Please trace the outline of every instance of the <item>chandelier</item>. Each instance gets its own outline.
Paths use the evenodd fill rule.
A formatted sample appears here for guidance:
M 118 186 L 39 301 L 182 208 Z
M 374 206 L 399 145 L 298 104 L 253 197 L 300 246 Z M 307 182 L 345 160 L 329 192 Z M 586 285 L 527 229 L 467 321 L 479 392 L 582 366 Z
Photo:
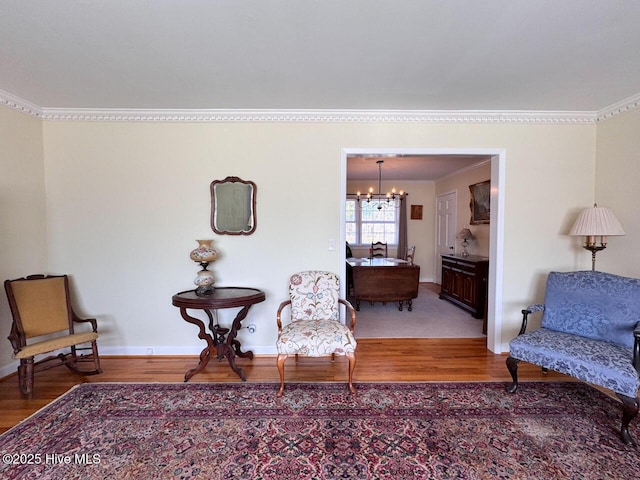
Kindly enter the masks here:
M 381 193 L 381 180 L 383 159 L 376 162 L 378 165 L 378 192 L 374 193 L 373 187 L 370 187 L 366 195 L 366 204 L 371 208 L 375 207 L 379 210 L 392 207 L 397 208 L 401 205 L 395 201 L 397 197 L 401 202 L 405 195 L 402 190 L 398 193 L 396 193 L 395 188 L 385 194 Z M 357 200 L 360 204 L 361 196 L 361 192 L 357 191 Z

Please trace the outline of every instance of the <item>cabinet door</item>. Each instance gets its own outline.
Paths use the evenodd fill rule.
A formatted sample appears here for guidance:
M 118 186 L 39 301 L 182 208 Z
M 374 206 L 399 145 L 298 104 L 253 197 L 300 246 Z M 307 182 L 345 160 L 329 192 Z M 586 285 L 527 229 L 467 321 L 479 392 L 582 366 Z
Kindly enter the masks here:
M 441 293 L 443 294 L 452 295 L 453 277 L 453 272 L 447 265 L 443 264 L 442 269 L 441 289 Z
M 451 296 L 456 299 L 461 300 L 463 296 L 464 278 L 464 274 L 458 270 L 452 271 L 452 277 Z
M 474 274 L 468 274 L 463 275 L 462 282 L 461 296 L 461 300 L 470 306 L 477 307 L 477 297 L 476 278 Z

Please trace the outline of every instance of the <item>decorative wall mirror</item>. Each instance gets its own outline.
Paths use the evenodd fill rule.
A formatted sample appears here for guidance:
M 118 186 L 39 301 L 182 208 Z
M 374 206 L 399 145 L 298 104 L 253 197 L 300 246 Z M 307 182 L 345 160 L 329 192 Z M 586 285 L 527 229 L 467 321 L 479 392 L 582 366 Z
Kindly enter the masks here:
M 230 176 L 222 180 L 214 180 L 211 184 L 211 226 L 214 232 L 221 235 L 250 235 L 256 230 L 256 194 L 257 188 L 254 182 L 242 180 L 238 177 Z

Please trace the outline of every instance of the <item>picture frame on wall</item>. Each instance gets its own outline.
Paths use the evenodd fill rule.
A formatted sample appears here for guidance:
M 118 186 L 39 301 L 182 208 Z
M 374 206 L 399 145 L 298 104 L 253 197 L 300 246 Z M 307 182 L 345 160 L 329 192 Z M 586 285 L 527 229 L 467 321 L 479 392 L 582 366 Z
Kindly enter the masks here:
M 411 205 L 410 216 L 411 220 L 422 220 L 423 216 L 423 205 Z
M 472 225 L 485 224 L 490 224 L 490 189 L 491 187 L 490 180 L 486 180 L 469 186 L 470 192 L 470 205 L 471 215 L 470 224 Z

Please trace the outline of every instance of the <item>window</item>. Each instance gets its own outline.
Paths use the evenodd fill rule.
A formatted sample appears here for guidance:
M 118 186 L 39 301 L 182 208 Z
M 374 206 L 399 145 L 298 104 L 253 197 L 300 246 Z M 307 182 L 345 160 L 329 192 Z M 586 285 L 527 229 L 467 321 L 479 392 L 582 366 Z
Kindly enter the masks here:
M 387 206 L 386 201 L 383 200 L 384 206 L 379 210 L 377 200 L 357 202 L 356 197 L 346 199 L 346 223 L 345 227 L 346 233 L 346 241 L 353 245 L 368 245 L 374 242 L 381 241 L 390 244 L 397 244 L 398 220 L 398 209 Z

